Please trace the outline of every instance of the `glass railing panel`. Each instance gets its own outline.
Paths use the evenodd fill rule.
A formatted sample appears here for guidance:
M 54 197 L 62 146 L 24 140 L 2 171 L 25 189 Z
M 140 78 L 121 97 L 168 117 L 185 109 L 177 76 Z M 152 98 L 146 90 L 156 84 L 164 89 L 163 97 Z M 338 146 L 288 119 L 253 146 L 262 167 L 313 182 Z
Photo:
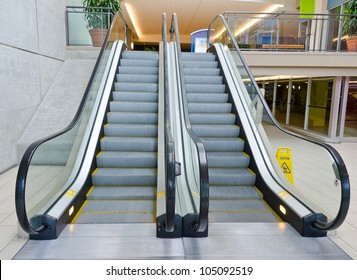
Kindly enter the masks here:
M 27 169 L 27 173 L 22 174 L 23 170 L 19 170 L 19 174 L 25 178 L 18 178 L 18 185 L 21 185 L 20 181 L 25 180 L 24 186 L 25 192 L 24 196 L 26 209 L 26 214 L 32 228 L 36 229 L 39 223 L 35 218 L 45 213 L 50 205 L 63 195 L 74 179 L 80 167 L 85 152 L 88 139 L 83 137 L 84 135 L 88 136 L 92 126 L 91 119 L 96 113 L 96 109 L 102 94 L 104 83 L 102 82 L 108 61 L 114 43 L 109 39 L 103 47 L 81 104 L 79 106 L 79 110 L 71 124 L 63 131 L 46 139 L 40 140 L 29 147 L 21 163 Z M 112 38 L 124 40 L 123 33 L 121 28 L 112 29 L 109 38 Z M 117 14 L 113 22 L 124 20 Z M 117 23 L 113 26 L 124 26 L 123 24 Z M 18 186 L 17 192 L 21 191 Z
M 83 8 L 71 7 L 67 7 L 66 16 L 67 14 L 67 45 L 72 46 L 91 46 L 92 42 L 90 37 L 89 30 L 87 26 L 87 22 L 85 17 L 85 13 L 83 12 Z
M 289 13 L 257 13 L 257 14 L 245 12 L 225 12 L 224 15 L 235 39 L 241 50 L 282 51 L 348 51 L 347 43 L 348 41 L 348 29 L 346 25 L 347 22 L 356 21 L 357 15 L 339 14 L 311 14 Z
M 267 155 L 266 164 L 269 168 L 272 176 L 275 180 L 287 193 L 292 195 L 298 199 L 306 206 L 317 213 L 321 213 L 326 216 L 328 222 L 332 222 L 338 214 L 340 209 L 342 188 L 341 183 L 341 175 L 338 170 L 336 160 L 329 149 L 322 145 L 287 131 L 281 128 L 272 115 L 261 94 L 257 84 L 245 63 L 239 49 L 232 51 L 232 47 L 227 39 L 226 33 L 222 27 L 221 17 L 217 17 L 211 24 L 211 38 L 210 42 L 220 42 L 226 46 L 227 56 L 231 59 L 230 64 L 234 67 L 234 73 L 239 85 L 241 100 L 246 103 L 245 110 L 250 116 L 251 121 L 249 125 L 253 130 L 257 132 L 255 136 L 257 141 L 262 143 L 261 152 Z
M 66 9 L 67 45 L 72 46 L 92 46 L 101 47 L 106 37 L 109 28 L 112 22 L 111 29 L 116 31 L 111 33 L 111 36 L 113 36 L 112 41 L 116 40 L 118 36 L 121 38 L 128 38 L 126 25 L 124 20 L 118 20 L 112 21 L 114 16 L 111 9 L 102 7 L 103 8 L 91 8 L 88 12 L 85 7 L 75 6 L 67 6 Z M 99 30 L 93 31 L 96 29 L 100 29 L 104 31 L 99 32 Z M 95 37 L 99 38 L 97 44 Z M 96 35 L 92 33 L 96 31 Z
M 339 211 L 341 199 L 341 193 L 340 176 L 336 172 L 335 163 L 333 158 L 329 152 L 322 146 L 316 144 L 285 133 L 278 127 L 263 103 L 261 96 L 257 93 L 258 89 L 254 86 L 254 82 L 250 79 L 242 79 L 238 74 L 236 77 L 244 87 L 242 92 L 251 114 L 255 122 L 256 127 L 264 144 L 264 148 L 268 155 L 274 169 L 277 182 L 283 182 L 282 186 L 301 201 L 308 207 L 318 213 L 322 213 L 327 216 L 329 221 L 333 220 Z M 280 148 L 288 148 L 289 152 L 290 163 L 278 161 L 277 154 Z M 242 62 L 237 55 L 233 54 L 235 64 L 239 66 Z M 242 73 L 241 69 L 238 73 Z M 288 164 L 288 168 L 285 164 Z

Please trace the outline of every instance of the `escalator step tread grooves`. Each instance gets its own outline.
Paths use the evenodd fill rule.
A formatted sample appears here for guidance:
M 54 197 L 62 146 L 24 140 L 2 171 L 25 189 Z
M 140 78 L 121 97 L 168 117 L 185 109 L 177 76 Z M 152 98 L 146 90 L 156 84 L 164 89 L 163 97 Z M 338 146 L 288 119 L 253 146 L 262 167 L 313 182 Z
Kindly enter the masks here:
M 277 217 L 263 200 L 263 195 L 255 188 L 256 175 L 249 169 L 250 161 L 250 156 L 244 153 L 245 142 L 240 137 L 240 128 L 235 125 L 236 116 L 232 112 L 232 105 L 229 100 L 226 86 L 215 56 L 211 53 L 182 53 L 184 76 L 187 96 L 189 115 L 193 131 L 200 139 L 205 147 L 209 169 L 210 196 L 209 217 L 210 222 L 277 222 Z
M 158 52 L 130 51 L 124 51 L 118 65 L 116 79 L 113 86 L 112 99 L 109 103 L 109 108 L 107 114 L 107 122 L 104 126 L 104 136 L 99 141 L 100 151 L 96 156 L 97 169 L 92 173 L 92 180 L 93 188 L 88 192 L 86 201 L 74 223 L 142 223 L 155 222 L 155 208 L 157 177 L 157 141 L 158 119 L 158 64 L 159 57 Z

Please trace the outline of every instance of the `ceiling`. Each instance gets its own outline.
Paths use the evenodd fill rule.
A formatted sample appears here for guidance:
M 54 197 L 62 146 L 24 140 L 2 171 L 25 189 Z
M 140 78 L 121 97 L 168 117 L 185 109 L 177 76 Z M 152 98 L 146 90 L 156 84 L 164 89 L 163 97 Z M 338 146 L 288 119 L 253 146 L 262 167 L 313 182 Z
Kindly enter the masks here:
M 162 23 L 162 14 L 166 12 L 167 18 L 167 25 L 171 24 L 171 17 L 173 13 L 177 13 L 181 43 L 190 43 L 190 34 L 194 31 L 207 28 L 216 15 L 228 11 L 255 12 L 271 12 L 277 9 L 284 10 L 295 9 L 297 0 L 123 0 L 121 5 L 123 15 L 132 31 L 134 43 L 156 43 L 161 41 Z

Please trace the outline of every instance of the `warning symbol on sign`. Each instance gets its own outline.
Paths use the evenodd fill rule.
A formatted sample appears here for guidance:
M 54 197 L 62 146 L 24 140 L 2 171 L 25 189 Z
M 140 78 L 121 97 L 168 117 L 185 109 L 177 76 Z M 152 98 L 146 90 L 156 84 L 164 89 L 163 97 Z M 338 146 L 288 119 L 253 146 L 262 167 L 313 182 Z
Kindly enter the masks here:
M 290 174 L 291 172 L 291 171 L 286 163 L 284 162 L 282 166 L 281 166 L 283 173 L 285 173 Z
M 293 172 L 292 163 L 292 159 L 290 149 L 285 147 L 283 148 L 278 148 L 276 156 L 283 173 L 284 173 L 289 182 L 294 185 Z

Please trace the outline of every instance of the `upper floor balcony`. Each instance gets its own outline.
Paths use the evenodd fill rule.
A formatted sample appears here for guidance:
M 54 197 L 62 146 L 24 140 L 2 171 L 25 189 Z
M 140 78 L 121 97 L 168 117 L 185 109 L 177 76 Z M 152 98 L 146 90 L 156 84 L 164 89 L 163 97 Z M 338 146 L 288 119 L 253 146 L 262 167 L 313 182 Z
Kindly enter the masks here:
M 277 51 L 318 52 L 348 52 L 356 52 L 356 40 L 352 41 L 353 37 L 357 35 L 357 15 L 341 14 L 312 14 L 290 13 L 263 13 L 225 12 L 224 15 L 237 42 L 242 50 Z

